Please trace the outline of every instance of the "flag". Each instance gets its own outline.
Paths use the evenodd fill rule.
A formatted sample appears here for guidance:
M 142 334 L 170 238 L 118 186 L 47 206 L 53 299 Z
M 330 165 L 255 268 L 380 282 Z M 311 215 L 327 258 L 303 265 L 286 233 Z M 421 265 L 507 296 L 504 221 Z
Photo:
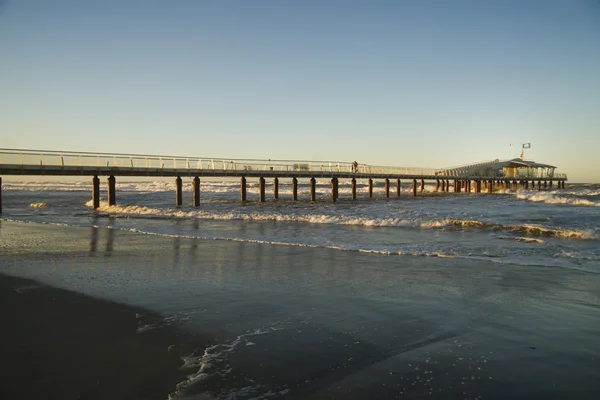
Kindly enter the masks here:
M 531 148 L 531 143 L 524 143 L 522 146 L 523 149 L 527 149 Z

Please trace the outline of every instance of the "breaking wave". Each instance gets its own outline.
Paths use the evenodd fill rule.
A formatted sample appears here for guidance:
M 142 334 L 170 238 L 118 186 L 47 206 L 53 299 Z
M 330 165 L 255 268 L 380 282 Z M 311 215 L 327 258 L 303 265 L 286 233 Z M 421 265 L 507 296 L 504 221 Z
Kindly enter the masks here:
M 421 218 L 405 218 L 383 217 L 379 218 L 351 215 L 303 214 L 280 212 L 248 212 L 243 210 L 237 211 L 211 211 L 201 210 L 187 211 L 175 209 L 159 209 L 145 206 L 125 205 L 109 206 L 106 202 L 102 201 L 97 211 L 113 214 L 136 215 L 163 218 L 192 218 L 206 220 L 273 221 L 293 223 L 329 224 L 374 227 L 399 227 L 429 229 L 479 229 L 508 232 L 533 237 L 565 238 L 572 239 L 598 239 L 592 230 L 571 230 L 532 224 L 516 225 L 507 225 L 483 222 L 478 220 L 458 219 L 451 219 L 429 220 Z M 92 207 L 91 200 L 85 204 Z
M 536 202 L 541 202 L 549 204 L 559 204 L 577 206 L 600 206 L 600 202 L 594 202 L 587 199 L 578 198 L 574 197 L 569 197 L 559 196 L 552 193 L 546 192 L 541 193 L 536 193 L 532 194 L 522 193 L 517 193 L 516 198 L 529 201 Z M 579 195 L 582 193 L 578 193 Z

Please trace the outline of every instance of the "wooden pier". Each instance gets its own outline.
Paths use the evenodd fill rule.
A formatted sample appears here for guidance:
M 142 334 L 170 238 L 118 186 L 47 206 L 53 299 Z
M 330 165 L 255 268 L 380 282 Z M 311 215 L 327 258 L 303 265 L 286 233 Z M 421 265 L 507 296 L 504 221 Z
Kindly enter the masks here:
M 192 207 L 200 207 L 200 177 L 240 177 L 240 201 L 247 201 L 247 179 L 253 178 L 258 180 L 259 189 L 258 202 L 266 202 L 266 177 L 273 180 L 273 199 L 279 199 L 279 185 L 281 179 L 291 179 L 292 201 L 298 201 L 298 179 L 309 179 L 310 191 L 310 201 L 317 201 L 316 190 L 316 178 L 326 178 L 331 180 L 331 203 L 339 200 L 339 179 L 351 179 L 351 200 L 357 200 L 356 188 L 358 179 L 368 183 L 368 197 L 372 199 L 375 180 L 383 181 L 385 197 L 390 198 L 391 182 L 395 182 L 395 195 L 399 198 L 402 179 L 411 182 L 411 194 L 415 197 L 424 191 L 425 182 L 435 182 L 435 192 L 453 192 L 481 193 L 482 189 L 488 193 L 501 190 L 541 190 L 555 187 L 564 188 L 567 175 L 555 173 L 555 166 L 518 159 L 503 161 L 497 160 L 444 169 L 397 167 L 368 165 L 355 162 L 240 159 L 207 158 L 128 154 L 121 154 L 15 149 L 0 149 L 0 214 L 2 210 L 2 176 L 89 176 L 92 181 L 92 202 L 94 210 L 100 206 L 100 176 L 107 177 L 108 205 L 117 205 L 116 177 L 174 177 L 176 185 L 175 206 L 183 206 L 183 177 L 192 177 Z

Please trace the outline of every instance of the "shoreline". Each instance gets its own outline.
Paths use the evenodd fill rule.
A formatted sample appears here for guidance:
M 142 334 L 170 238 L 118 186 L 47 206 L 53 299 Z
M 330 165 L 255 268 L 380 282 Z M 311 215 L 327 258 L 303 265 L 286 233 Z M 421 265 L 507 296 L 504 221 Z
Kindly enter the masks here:
M 177 384 L 186 380 L 186 376 L 196 371 L 184 371 L 182 357 L 210 345 L 211 339 L 194 334 L 183 333 L 173 326 L 165 323 L 159 314 L 145 309 L 104 300 L 42 284 L 36 281 L 0 274 L 0 306 L 3 316 L 3 339 L 0 343 L 1 398 L 92 399 L 150 399 L 163 400 L 176 391 Z

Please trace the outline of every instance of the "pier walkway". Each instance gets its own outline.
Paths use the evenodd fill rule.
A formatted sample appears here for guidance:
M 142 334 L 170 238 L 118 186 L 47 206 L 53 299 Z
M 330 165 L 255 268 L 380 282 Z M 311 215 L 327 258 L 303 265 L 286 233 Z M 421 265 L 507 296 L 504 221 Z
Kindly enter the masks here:
M 193 177 L 193 206 L 200 206 L 200 177 L 240 177 L 240 200 L 246 201 L 246 178 L 259 178 L 259 201 L 265 201 L 265 178 L 273 178 L 274 199 L 278 197 L 278 183 L 280 178 L 292 178 L 293 200 L 297 200 L 297 179 L 310 178 L 311 201 L 315 201 L 315 178 L 331 178 L 332 185 L 331 200 L 335 202 L 338 197 L 338 179 L 352 179 L 352 199 L 356 200 L 356 179 L 368 180 L 370 197 L 372 197 L 373 180 L 385 180 L 385 197 L 389 197 L 391 179 L 396 181 L 396 196 L 400 195 L 401 179 L 412 180 L 412 193 L 415 197 L 418 191 L 423 191 L 425 181 L 436 181 L 436 191 L 450 192 L 450 180 L 454 191 L 481 192 L 482 188 L 491 193 L 496 188 L 528 188 L 531 181 L 531 188 L 540 190 L 556 183 L 559 188 L 564 187 L 567 175 L 555 173 L 555 166 L 517 159 L 502 162 L 496 160 L 443 169 L 382 166 L 370 165 L 344 161 L 322 161 L 241 159 L 106 153 L 37 150 L 25 149 L 0 149 L 0 188 L 3 176 L 12 175 L 56 176 L 92 176 L 92 193 L 94 208 L 99 206 L 99 176 L 108 176 L 109 204 L 115 204 L 115 177 L 175 177 L 177 184 L 176 205 L 181 205 L 181 177 Z M 0 191 L 0 213 L 2 209 L 2 197 Z

